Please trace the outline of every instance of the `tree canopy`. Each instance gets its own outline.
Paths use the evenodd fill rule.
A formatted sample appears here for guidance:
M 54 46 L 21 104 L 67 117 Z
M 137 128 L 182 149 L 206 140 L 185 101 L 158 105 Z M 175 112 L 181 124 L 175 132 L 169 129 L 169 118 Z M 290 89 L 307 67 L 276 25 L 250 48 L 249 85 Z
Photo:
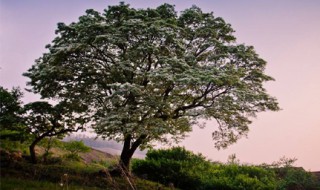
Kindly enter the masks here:
M 88 106 L 88 111 L 94 113 L 96 124 L 94 128 L 97 134 L 105 138 L 113 139 L 124 142 L 123 152 L 127 152 L 131 157 L 137 146 L 145 146 L 154 141 L 166 141 L 170 138 L 179 139 L 192 129 L 192 125 L 200 119 L 213 119 L 217 120 L 217 127 L 213 131 L 213 137 L 217 147 L 226 147 L 248 133 L 248 126 L 251 122 L 250 118 L 255 116 L 258 112 L 270 110 L 275 111 L 279 109 L 276 99 L 268 94 L 262 84 L 274 79 L 264 73 L 266 62 L 258 56 L 253 47 L 235 43 L 236 39 L 233 35 L 234 29 L 220 17 L 216 17 L 211 13 L 205 13 L 199 8 L 195 6 L 185 10 L 178 14 L 172 5 L 164 4 L 156 8 L 140 9 L 135 9 L 124 3 L 115 6 L 110 6 L 101 13 L 91 9 L 76 22 L 69 24 L 59 23 L 56 32 L 57 36 L 47 47 L 49 51 L 41 56 L 32 67 L 24 75 L 31 79 L 30 84 L 34 92 L 41 94 L 43 98 L 56 98 L 73 104 Z

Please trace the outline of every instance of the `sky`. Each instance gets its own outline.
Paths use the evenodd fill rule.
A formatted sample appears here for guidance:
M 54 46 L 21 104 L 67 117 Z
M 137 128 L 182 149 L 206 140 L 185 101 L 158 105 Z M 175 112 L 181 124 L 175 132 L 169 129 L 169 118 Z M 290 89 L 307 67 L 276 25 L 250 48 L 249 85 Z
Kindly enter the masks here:
M 229 155 L 235 154 L 242 163 L 254 164 L 271 163 L 284 156 L 298 159 L 295 165 L 303 167 L 307 170 L 320 171 L 320 26 L 320 0 L 262 0 L 256 1 L 244 0 L 240 1 L 234 0 L 200 0 L 194 1 L 186 0 L 166 1 L 160 0 L 154 1 L 136 0 L 134 1 L 124 1 L 135 8 L 156 7 L 164 3 L 175 4 L 176 10 L 181 11 L 195 4 L 205 12 L 213 12 L 215 16 L 221 17 L 227 22 L 231 24 L 237 38 L 237 43 L 254 46 L 257 53 L 267 62 L 266 73 L 273 77 L 276 81 L 266 83 L 265 86 L 269 93 L 277 98 L 282 111 L 259 113 L 250 126 L 250 131 L 247 138 L 242 138 L 235 144 L 223 150 L 215 150 L 211 135 L 217 125 L 209 120 L 205 129 L 200 129 L 195 126 L 193 132 L 179 144 L 197 153 L 201 153 L 211 160 L 226 162 Z M 54 32 L 58 22 L 69 23 L 75 21 L 90 8 L 101 11 L 109 5 L 116 5 L 120 1 L 106 0 L 0 0 L 0 86 L 10 89 L 14 86 L 25 88 L 27 79 L 21 75 L 34 64 L 34 60 L 38 58 L 46 51 L 44 47 L 52 41 L 55 36 Z M 38 100 L 40 96 L 26 93 L 24 99 L 25 103 Z

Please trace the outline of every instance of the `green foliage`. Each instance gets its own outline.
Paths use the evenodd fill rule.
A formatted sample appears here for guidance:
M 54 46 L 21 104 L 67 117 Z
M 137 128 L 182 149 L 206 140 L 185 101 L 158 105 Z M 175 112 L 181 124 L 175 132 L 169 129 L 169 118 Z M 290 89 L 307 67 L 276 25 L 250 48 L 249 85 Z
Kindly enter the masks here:
M 320 181 L 317 181 L 317 178 L 310 172 L 304 170 L 303 168 L 299 167 L 294 167 L 294 163 L 298 160 L 295 158 L 288 158 L 284 156 L 279 159 L 279 160 L 272 163 L 271 165 L 265 164 L 261 165 L 265 168 L 269 168 L 267 169 L 272 170 L 275 172 L 278 179 L 277 182 L 277 189 L 320 189 Z
M 35 150 L 35 146 L 45 138 L 48 137 L 62 137 L 68 133 L 75 132 L 82 129 L 88 118 L 83 114 L 81 109 L 77 109 L 74 105 L 62 101 L 55 105 L 51 105 L 51 104 L 45 101 L 39 101 L 26 104 L 23 109 L 23 114 L 24 124 L 28 130 L 28 131 L 33 137 L 32 141 L 29 147 L 30 150 L 31 160 L 35 164 L 37 161 Z M 48 150 L 46 153 L 49 154 Z
M 29 136 L 26 132 L 26 128 L 23 124 L 23 119 L 21 116 L 22 107 L 21 104 L 22 104 L 21 100 L 20 100 L 23 95 L 19 88 L 12 88 L 11 92 L 1 86 L 0 87 L 0 138 L 1 140 L 5 139 L 13 141 L 18 141 L 22 142 L 27 140 Z
M 23 94 L 22 93 L 19 88 L 14 88 L 10 91 L 9 91 L 1 86 L 0 87 L 0 128 L 1 130 L 5 129 L 12 130 L 20 129 L 21 119 L 20 114 L 22 101 L 20 100 Z
M 230 155 L 228 164 L 216 164 L 208 162 L 203 156 L 193 154 L 193 153 L 182 148 L 177 147 L 166 150 L 152 150 L 148 152 L 145 160 L 135 160 L 132 167 L 135 174 L 156 181 L 166 184 L 172 183 L 176 186 L 182 189 L 210 189 L 233 190 L 254 190 L 259 189 L 263 190 L 286 189 L 320 189 L 320 184 L 312 174 L 300 168 L 291 167 L 296 160 L 283 157 L 277 162 L 270 166 L 260 166 L 240 165 L 235 155 Z
M 64 148 L 72 154 L 76 154 L 81 153 L 88 152 L 92 149 L 91 148 L 87 146 L 81 141 L 70 141 L 64 144 Z
M 27 133 L 25 132 L 27 131 L 21 130 L 15 130 L 3 129 L 5 130 L 0 130 L 0 137 L 1 141 L 3 139 L 14 141 L 18 141 L 23 142 L 30 139 L 32 137 Z
M 113 168 L 117 165 L 118 161 L 119 160 L 114 158 L 110 158 L 108 159 L 102 160 L 96 161 L 98 160 L 93 161 L 93 164 L 97 164 L 98 165 L 103 166 L 103 168 L 109 168 L 107 169 Z M 134 158 L 133 160 L 135 160 Z
M 75 110 L 73 110 L 69 104 L 65 102 L 60 102 L 54 106 L 49 103 L 44 101 L 39 101 L 26 104 L 23 109 L 24 111 L 23 118 L 24 116 L 24 123 L 29 130 L 29 132 L 35 136 L 35 138 L 54 137 L 60 137 L 66 134 L 71 132 L 75 132 L 83 128 L 83 124 L 87 121 L 86 120 L 83 115 Z
M 38 144 L 40 146 L 44 148 L 44 152 L 42 156 L 42 158 L 44 162 L 48 162 L 48 159 L 50 159 L 50 162 L 55 161 L 52 157 L 53 153 L 50 150 L 53 148 L 62 148 L 63 146 L 63 144 L 58 138 L 52 137 L 48 138 L 45 138 L 41 140 Z
M 91 148 L 87 146 L 81 141 L 69 141 L 71 142 L 66 142 L 64 145 L 64 149 L 68 151 L 70 153 L 66 155 L 66 158 L 73 160 L 80 160 L 80 158 L 79 153 L 83 153 L 88 152 L 92 149 Z
M 203 169 L 209 165 L 209 162 L 205 161 L 204 157 L 200 155 L 196 155 L 191 152 L 184 149 L 180 147 L 176 147 L 171 149 L 165 150 L 149 150 L 146 156 L 146 160 L 137 160 L 133 163 L 132 167 L 132 171 L 136 174 L 140 176 L 147 176 L 147 178 L 156 181 L 158 181 L 164 184 L 168 184 L 173 183 L 177 187 L 184 189 L 185 188 L 195 189 L 196 187 L 200 186 L 200 181 L 199 177 L 195 172 L 201 173 Z
M 28 144 L 24 143 L 22 143 L 19 141 L 14 141 L 6 139 L 2 139 L 0 145 L 1 148 L 5 150 L 7 150 L 11 152 L 16 151 L 20 151 L 24 154 L 29 154 Z
M 312 175 L 311 173 L 306 171 L 302 168 L 288 167 L 284 167 L 282 168 L 275 168 L 275 170 L 280 179 L 278 182 L 277 188 L 280 189 L 320 189 L 320 182 L 316 180 L 316 176 Z
M 175 147 L 171 149 L 161 149 L 155 150 L 157 149 L 151 150 L 149 150 L 146 155 L 146 160 L 163 160 L 163 159 L 179 161 L 185 161 L 193 163 L 201 163 L 205 161 L 205 157 L 204 157 L 200 154 L 197 155 L 189 151 L 182 147 Z
M 241 166 L 234 164 L 227 165 L 219 164 L 214 164 L 208 161 L 202 155 L 196 155 L 191 152 L 179 147 L 166 150 L 153 150 L 148 152 L 145 160 L 134 161 L 132 167 L 134 173 L 140 176 L 144 176 L 151 180 L 158 181 L 165 184 L 174 183 L 175 186 L 184 189 L 223 189 L 225 190 L 232 189 L 236 190 L 241 189 L 251 190 L 262 189 L 275 189 L 276 185 L 276 177 L 273 171 L 254 166 Z
M 226 147 L 247 134 L 251 116 L 255 116 L 258 112 L 270 110 L 275 111 L 279 109 L 276 99 L 268 94 L 263 86 L 263 83 L 274 79 L 264 73 L 266 62 L 262 60 L 252 47 L 236 43 L 231 26 L 220 17 L 216 17 L 211 13 L 205 13 L 199 8 L 194 6 L 177 14 L 173 5 L 164 4 L 156 8 L 140 9 L 135 9 L 124 3 L 114 6 L 110 6 L 101 13 L 91 9 L 76 22 L 70 24 L 58 23 L 57 35 L 51 44 L 46 46 L 48 49 L 24 75 L 29 77 L 33 92 L 40 93 L 43 98 L 56 98 L 73 105 L 81 107 L 87 107 L 94 115 L 96 133 L 102 137 L 119 141 L 125 141 L 123 150 L 127 158 L 131 156 L 138 146 L 148 146 L 153 141 L 167 142 L 169 136 L 174 140 L 178 140 L 184 137 L 186 133 L 191 131 L 191 126 L 199 119 L 216 119 L 218 126 L 213 135 L 217 148 Z
M 262 167 L 252 166 L 241 165 L 233 164 L 229 164 L 225 165 L 221 164 L 222 165 L 214 165 L 212 168 L 210 174 L 212 175 L 206 180 L 207 184 L 206 183 L 207 187 L 218 189 L 235 189 L 233 190 L 242 189 L 249 189 L 253 190 L 258 189 L 275 189 L 276 185 L 276 177 L 273 171 L 261 168 Z
M 42 147 L 47 148 L 49 147 L 49 149 L 52 148 L 63 148 L 65 143 L 61 141 L 61 138 L 53 137 L 49 137 L 51 138 L 46 138 L 42 139 L 41 143 L 40 141 L 38 145 Z

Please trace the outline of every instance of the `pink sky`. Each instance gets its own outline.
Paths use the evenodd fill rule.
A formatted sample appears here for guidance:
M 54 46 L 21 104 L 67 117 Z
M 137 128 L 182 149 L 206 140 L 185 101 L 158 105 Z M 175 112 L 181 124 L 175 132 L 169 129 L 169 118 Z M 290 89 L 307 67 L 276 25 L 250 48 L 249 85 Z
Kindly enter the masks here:
M 247 0 L 239 1 L 234 0 L 226 1 L 213 0 L 183 1 L 154 1 L 136 0 L 126 2 L 137 8 L 155 7 L 165 2 L 176 5 L 176 10 L 182 10 L 195 4 L 206 12 L 214 12 L 216 16 L 221 16 L 234 27 L 238 43 L 243 43 L 254 46 L 258 54 L 268 62 L 266 72 L 275 78 L 276 82 L 269 82 L 266 86 L 270 94 L 278 98 L 282 110 L 278 112 L 268 112 L 259 114 L 250 127 L 248 138 L 243 138 L 227 149 L 218 151 L 214 149 L 211 133 L 216 125 L 207 122 L 207 127 L 202 130 L 195 127 L 193 132 L 180 144 L 195 152 L 199 152 L 211 159 L 225 162 L 230 154 L 235 153 L 241 162 L 256 164 L 273 162 L 284 156 L 298 159 L 296 165 L 301 166 L 308 170 L 320 170 L 320 56 L 320 1 L 314 0 L 301 1 L 295 0 L 273 0 L 251 1 Z M 37 0 L 26 0 L 22 1 L 0 0 L 0 85 L 9 88 L 13 86 L 20 86 L 24 89 L 27 78 L 21 76 L 45 50 L 44 46 L 53 40 L 57 22 L 67 22 L 76 21 L 79 16 L 83 15 L 85 10 L 91 8 L 101 11 L 109 5 L 118 4 L 118 1 L 110 0 L 106 1 L 98 0 L 49 0 L 45 1 Z M 26 94 L 24 98 L 25 102 L 37 100 L 38 96 Z

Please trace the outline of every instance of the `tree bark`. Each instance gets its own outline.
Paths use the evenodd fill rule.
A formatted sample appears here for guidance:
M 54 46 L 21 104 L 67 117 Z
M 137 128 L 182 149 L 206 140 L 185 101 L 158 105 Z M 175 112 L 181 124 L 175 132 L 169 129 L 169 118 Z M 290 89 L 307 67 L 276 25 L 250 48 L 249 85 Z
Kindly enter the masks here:
M 44 137 L 45 136 L 41 136 L 37 138 L 36 138 L 29 147 L 30 154 L 31 158 L 31 162 L 34 164 L 38 163 L 37 162 L 37 159 L 35 151 L 35 147 L 39 141 L 40 142 Z
M 120 160 L 119 162 L 120 170 L 121 168 L 124 172 L 129 173 L 130 162 L 133 154 L 135 152 L 132 152 L 131 147 L 131 139 L 132 139 L 131 135 L 129 135 L 125 138 L 123 148 L 120 156 Z
M 132 142 L 131 143 L 132 139 L 131 135 L 127 135 L 126 139 L 125 137 L 123 148 L 120 157 L 119 165 L 121 170 L 126 174 L 130 174 L 130 162 L 133 155 L 136 150 L 147 136 L 145 135 L 141 135 L 136 141 Z
M 53 131 L 57 128 L 58 128 L 58 124 L 54 124 L 53 122 L 53 127 L 48 131 L 35 138 L 35 139 L 29 147 L 30 154 L 31 158 L 31 162 L 35 164 L 37 163 L 37 159 L 35 151 L 35 147 L 43 138 L 48 137 L 58 136 L 58 135 L 70 132 L 75 132 L 81 129 L 82 129 L 82 127 L 75 129 L 61 129 L 60 131 L 56 132 Z
M 124 172 L 128 173 L 130 168 L 130 163 L 133 153 L 132 155 L 130 150 L 122 150 L 122 152 L 120 158 L 120 163 L 119 163 L 121 168 Z

